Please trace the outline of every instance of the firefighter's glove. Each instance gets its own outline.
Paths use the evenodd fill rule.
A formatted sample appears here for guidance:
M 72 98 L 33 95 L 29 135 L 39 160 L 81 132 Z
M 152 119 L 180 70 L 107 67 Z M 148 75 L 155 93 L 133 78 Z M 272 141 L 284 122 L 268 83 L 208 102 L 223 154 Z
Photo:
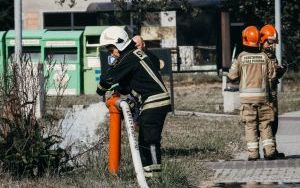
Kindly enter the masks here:
M 128 104 L 130 108 L 130 109 L 134 109 L 137 105 L 137 102 L 134 97 L 130 96 L 129 95 L 126 99 L 126 101 Z
M 287 66 L 284 64 L 282 65 L 280 65 L 276 67 L 277 78 L 279 79 L 282 78 L 283 74 L 284 75 L 287 70 Z
M 132 115 L 134 121 L 137 122 L 138 116 L 139 118 L 140 110 L 140 105 L 137 98 L 131 95 L 129 95 L 126 100 L 126 101 L 128 104 L 130 108 Z
M 104 96 L 105 94 L 108 90 L 104 88 L 99 84 L 97 88 L 96 93 L 101 96 Z
M 276 91 L 277 85 L 280 83 L 278 79 L 272 79 L 271 82 L 271 89 Z

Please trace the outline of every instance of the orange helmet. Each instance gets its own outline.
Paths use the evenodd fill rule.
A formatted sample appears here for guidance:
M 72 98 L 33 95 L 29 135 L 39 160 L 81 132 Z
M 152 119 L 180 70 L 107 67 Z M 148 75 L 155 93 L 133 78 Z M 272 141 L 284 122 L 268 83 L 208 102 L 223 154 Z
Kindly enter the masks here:
M 242 33 L 243 45 L 251 47 L 258 47 L 259 45 L 259 30 L 254 26 L 249 26 L 245 28 Z
M 260 37 L 260 42 L 263 43 L 266 41 L 272 41 L 274 43 L 278 43 L 278 35 L 276 30 L 273 25 L 268 24 L 264 26 L 263 26 L 260 31 L 261 39 Z

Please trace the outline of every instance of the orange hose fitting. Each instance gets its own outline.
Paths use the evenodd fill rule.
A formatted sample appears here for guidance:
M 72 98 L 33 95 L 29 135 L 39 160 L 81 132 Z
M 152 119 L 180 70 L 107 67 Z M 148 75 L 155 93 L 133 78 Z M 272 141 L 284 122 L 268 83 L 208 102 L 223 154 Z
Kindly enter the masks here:
M 119 109 L 117 107 L 117 103 L 120 99 L 120 95 L 118 94 L 113 94 L 106 102 L 106 106 L 108 107 L 110 115 L 110 121 L 109 119 L 110 124 L 109 133 L 109 170 L 110 174 L 115 175 L 117 175 L 119 170 L 120 162 L 120 151 L 121 131 L 121 113 Z

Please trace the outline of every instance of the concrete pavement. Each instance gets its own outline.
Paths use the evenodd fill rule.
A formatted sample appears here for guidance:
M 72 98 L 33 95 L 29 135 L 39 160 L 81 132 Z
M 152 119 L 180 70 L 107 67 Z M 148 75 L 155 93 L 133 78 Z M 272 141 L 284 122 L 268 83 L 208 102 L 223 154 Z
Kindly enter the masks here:
M 252 183 L 250 182 L 286 184 L 283 187 L 289 187 L 288 184 L 292 183 L 294 187 L 295 184 L 300 187 L 300 165 L 300 111 L 296 111 L 298 112 L 293 112 L 284 114 L 279 117 L 279 127 L 277 137 L 278 150 L 285 153 L 286 159 L 270 161 L 261 160 L 259 161 L 247 161 L 247 156 L 245 153 L 238 156 L 236 160 L 231 161 L 215 162 L 208 163 L 208 167 L 209 167 L 215 170 L 215 174 L 213 180 L 214 183 L 218 184 L 223 183 L 223 185 L 233 183 Z
M 300 158 L 300 111 L 296 111 L 298 112 L 294 112 L 283 114 L 279 119 L 279 127 L 278 132 L 276 137 L 278 146 L 278 151 L 285 153 L 288 158 L 295 157 L 296 157 Z

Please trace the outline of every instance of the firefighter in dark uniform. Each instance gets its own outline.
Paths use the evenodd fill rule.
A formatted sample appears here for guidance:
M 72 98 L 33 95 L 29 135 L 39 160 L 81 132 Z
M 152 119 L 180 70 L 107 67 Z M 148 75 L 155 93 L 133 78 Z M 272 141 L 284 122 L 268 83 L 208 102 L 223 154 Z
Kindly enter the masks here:
M 146 177 L 150 177 L 157 174 L 161 171 L 161 135 L 164 123 L 167 113 L 171 111 L 170 96 L 163 82 L 157 66 L 155 66 L 155 62 L 152 62 L 148 55 L 144 52 L 136 47 L 134 42 L 130 40 L 125 30 L 116 26 L 112 26 L 103 31 L 100 38 L 100 46 L 105 46 L 111 55 L 117 59 L 117 61 L 113 67 L 108 70 L 105 74 L 101 75 L 101 80 L 96 91 L 100 95 L 104 95 L 107 90 L 109 90 L 112 85 L 122 82 L 122 86 L 126 83 L 131 90 L 131 93 L 140 100 L 141 106 L 139 118 L 139 123 L 140 127 L 139 132 L 139 139 L 138 137 L 140 153 Z

